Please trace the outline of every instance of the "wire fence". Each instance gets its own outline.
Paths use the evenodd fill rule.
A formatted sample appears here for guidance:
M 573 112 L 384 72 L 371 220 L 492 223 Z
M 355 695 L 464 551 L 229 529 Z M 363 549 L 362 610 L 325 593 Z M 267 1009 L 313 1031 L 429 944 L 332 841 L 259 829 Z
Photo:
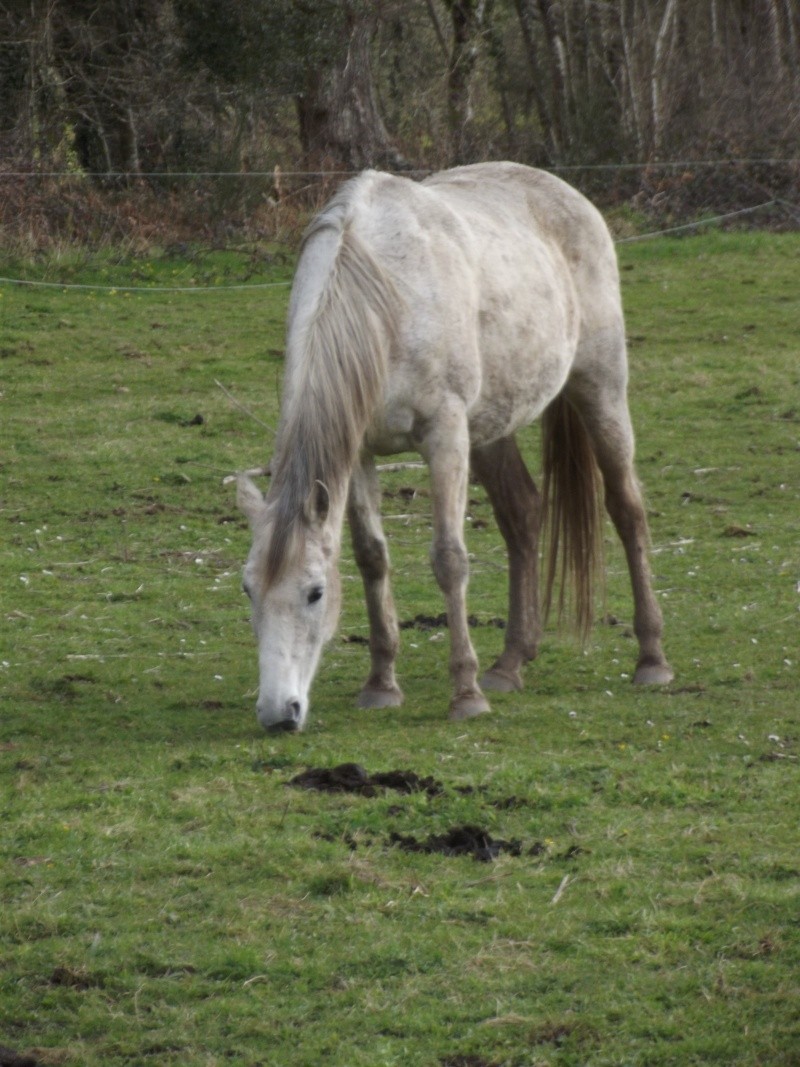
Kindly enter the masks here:
M 145 285 L 141 286 L 64 282 L 6 277 L 0 275 L 0 285 L 36 288 L 112 293 L 180 294 L 186 293 L 199 294 L 206 293 L 269 289 L 289 286 L 291 282 L 287 280 L 272 282 L 255 282 L 231 284 L 180 286 Z M 718 225 L 736 218 L 754 214 L 775 207 L 783 207 L 800 225 L 800 207 L 777 199 L 751 207 L 660 230 L 624 237 L 617 238 L 615 243 L 619 245 L 656 239 L 660 237 L 695 231 L 700 228 Z
M 325 179 L 354 177 L 361 171 L 353 170 L 285 170 L 277 165 L 269 170 L 252 170 L 180 171 L 174 170 L 132 171 L 41 170 L 34 167 L 28 169 L 0 170 L 0 179 L 32 179 L 39 178 L 84 180 L 188 179 L 231 178 L 271 179 L 277 175 L 283 178 Z M 655 161 L 558 164 L 551 165 L 547 169 L 555 173 L 591 171 L 599 172 L 658 171 L 699 168 L 706 169 L 738 168 L 756 166 L 800 166 L 800 157 L 767 157 L 732 157 L 724 159 L 688 159 Z M 424 177 L 434 173 L 430 168 L 405 169 L 402 174 L 414 177 Z
M 615 239 L 621 245 L 694 232 L 700 229 L 750 220 L 761 225 L 779 220 L 780 229 L 800 230 L 800 205 L 773 190 L 787 188 L 800 190 L 800 157 L 751 157 L 745 158 L 636 162 L 565 164 L 549 168 L 553 173 L 571 176 L 608 174 L 609 190 L 621 175 L 638 174 L 636 199 L 623 201 L 639 211 L 641 219 L 658 223 L 644 232 L 624 233 Z M 319 203 L 324 202 L 338 183 L 360 172 L 331 170 L 282 170 L 278 165 L 272 170 L 228 171 L 168 171 L 88 173 L 84 171 L 22 169 L 0 170 L 0 201 L 6 201 L 4 210 L 0 205 L 0 231 L 10 228 L 9 217 L 26 210 L 54 213 L 66 241 L 81 245 L 87 224 L 84 216 L 100 215 L 105 231 L 104 243 L 111 248 L 118 233 L 114 212 L 135 214 L 137 188 L 174 182 L 195 183 L 180 201 L 209 217 L 208 201 L 200 191 L 204 184 L 248 185 L 257 179 L 263 186 L 255 198 L 262 216 L 261 230 L 250 231 L 258 238 L 282 239 L 277 232 L 284 207 L 298 190 L 292 183 L 303 182 L 299 192 L 314 191 Z M 291 283 L 287 280 L 184 285 L 91 283 L 18 276 L 19 272 L 6 271 L 0 277 L 0 286 L 106 293 L 151 294 L 209 294 L 285 287 Z M 772 196 L 728 210 L 708 210 L 715 197 L 710 191 L 698 211 L 687 191 L 700 174 L 699 186 L 729 194 L 732 175 L 741 183 L 746 175 L 747 197 L 752 201 L 756 192 L 772 192 Z M 316 208 L 312 197 L 303 211 L 294 213 L 295 226 L 286 228 L 282 238 L 293 251 L 307 215 Z M 19 195 L 36 180 L 49 185 L 51 192 L 37 204 L 35 193 Z M 104 198 L 97 191 L 109 183 L 123 183 L 124 198 Z M 240 233 L 225 214 L 235 199 L 234 194 L 220 210 L 216 225 L 228 225 L 229 234 Z M 154 247 L 169 229 L 169 219 L 160 227 L 149 223 L 141 231 L 152 233 Z M 226 244 L 200 230 L 198 245 L 218 249 Z M 74 187 L 76 182 L 81 192 L 76 200 L 58 200 L 57 189 Z M 403 171 L 408 178 L 424 178 L 431 170 Z M 13 188 L 19 196 L 16 205 L 3 193 Z M 176 205 L 168 203 L 161 210 L 168 215 Z
M 76 283 L 4 277 L 0 277 L 0 285 L 61 290 L 66 292 L 71 290 L 93 292 L 118 293 L 179 294 L 195 294 L 267 289 L 285 287 L 292 283 L 288 280 L 262 283 L 258 282 L 235 284 L 180 286 L 163 286 L 153 285 L 133 286 L 108 284 Z

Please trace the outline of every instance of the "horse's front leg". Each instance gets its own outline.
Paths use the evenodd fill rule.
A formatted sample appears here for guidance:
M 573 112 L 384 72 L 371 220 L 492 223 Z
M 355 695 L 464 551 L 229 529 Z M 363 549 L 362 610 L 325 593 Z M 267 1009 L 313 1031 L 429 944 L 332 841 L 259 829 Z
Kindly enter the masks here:
M 450 707 L 450 719 L 461 720 L 489 711 L 490 707 L 477 682 L 478 662 L 468 629 L 466 602 L 469 567 L 463 532 L 469 477 L 469 440 L 466 415 L 463 408 L 453 405 L 452 409 L 442 412 L 435 426 L 426 436 L 420 450 L 430 466 L 434 534 L 431 555 L 433 573 L 444 595 L 450 638 L 450 668 L 454 691 Z
M 348 518 L 351 531 L 354 556 L 362 577 L 369 620 L 371 668 L 369 676 L 358 697 L 358 705 L 364 709 L 402 705 L 403 695 L 396 681 L 394 665 L 399 645 L 399 631 L 391 588 L 388 550 L 380 516 L 380 488 L 372 457 L 366 455 L 356 467 L 351 478 L 348 500 Z

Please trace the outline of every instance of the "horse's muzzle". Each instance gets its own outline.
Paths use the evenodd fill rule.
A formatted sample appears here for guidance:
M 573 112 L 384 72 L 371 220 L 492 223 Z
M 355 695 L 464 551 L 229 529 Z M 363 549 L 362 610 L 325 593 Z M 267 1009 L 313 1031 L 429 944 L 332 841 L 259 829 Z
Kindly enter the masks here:
M 272 724 L 267 728 L 267 732 L 271 734 L 288 733 L 298 732 L 300 728 L 299 723 L 292 719 L 285 719 Z
M 261 720 L 268 733 L 292 733 L 297 732 L 302 729 L 303 721 L 302 704 L 297 700 L 288 700 L 284 705 L 282 717 L 266 724 Z

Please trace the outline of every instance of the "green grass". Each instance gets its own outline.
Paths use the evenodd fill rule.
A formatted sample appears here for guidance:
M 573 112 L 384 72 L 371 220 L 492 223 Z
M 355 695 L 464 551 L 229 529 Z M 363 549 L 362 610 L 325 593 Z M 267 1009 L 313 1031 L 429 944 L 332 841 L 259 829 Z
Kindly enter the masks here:
M 118 285 L 116 293 L 0 288 L 0 824 L 2 869 L 0 1042 L 53 1065 L 335 1065 L 787 1065 L 800 1063 L 800 899 L 798 640 L 800 561 L 799 237 L 714 234 L 620 248 L 631 351 L 631 402 L 652 526 L 656 579 L 676 681 L 660 691 L 633 690 L 629 592 L 621 554 L 609 532 L 606 611 L 618 625 L 599 622 L 586 649 L 550 629 L 522 694 L 494 696 L 494 714 L 459 726 L 447 722 L 446 634 L 405 629 L 400 667 L 406 707 L 365 713 L 352 705 L 366 668 L 365 619 L 352 559 L 344 554 L 345 604 L 341 627 L 315 682 L 309 731 L 298 737 L 268 738 L 255 722 L 256 659 L 239 576 L 250 538 L 223 476 L 268 459 L 270 433 L 231 404 L 218 379 L 265 423 L 276 423 L 286 288 L 194 294 L 124 294 L 123 285 L 287 280 L 289 266 L 227 256 L 138 260 L 49 267 L 48 277 Z M 428 568 L 429 507 L 424 472 L 409 470 L 384 477 L 400 618 L 442 611 Z M 406 766 L 443 782 L 442 796 L 325 796 L 286 787 L 304 767 L 358 760 L 373 772 Z M 474 565 L 469 608 L 484 624 L 505 613 L 503 554 L 483 493 L 473 488 L 468 537 Z M 424 836 L 470 822 L 523 846 L 492 863 L 403 852 L 387 843 L 391 831 Z M 483 624 L 473 634 L 483 662 L 497 650 L 501 632 Z M 525 446 L 535 465 L 536 435 Z

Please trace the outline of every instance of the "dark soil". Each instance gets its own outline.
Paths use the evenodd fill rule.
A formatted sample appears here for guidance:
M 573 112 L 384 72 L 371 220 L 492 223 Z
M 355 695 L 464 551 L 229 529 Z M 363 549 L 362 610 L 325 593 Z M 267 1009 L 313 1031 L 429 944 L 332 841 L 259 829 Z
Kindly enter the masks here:
M 23 1054 L 19 1054 L 4 1046 L 0 1046 L 0 1067 L 38 1067 L 37 1061 L 33 1057 Z
M 332 793 L 350 793 L 368 797 L 375 797 L 390 789 L 404 794 L 423 793 L 430 797 L 440 797 L 445 791 L 443 784 L 432 776 L 422 777 L 409 770 L 399 770 L 370 774 L 359 763 L 344 763 L 332 768 L 310 768 L 289 780 L 288 784 L 293 787 Z M 393 831 L 386 840 L 386 844 L 411 852 L 452 856 L 468 856 L 482 862 L 493 862 L 502 852 L 517 857 L 524 855 L 521 841 L 495 838 L 485 829 L 471 824 L 452 826 L 443 833 L 430 835 L 423 839 Z M 511 796 L 507 798 L 488 802 L 497 810 L 510 810 L 529 806 L 530 801 L 523 797 Z M 348 832 L 342 836 L 318 831 L 314 836 L 327 840 L 343 840 L 352 851 L 359 847 L 359 842 Z M 547 855 L 547 847 L 538 841 L 524 849 L 524 854 L 531 857 Z M 553 859 L 569 861 L 582 854 L 583 850 L 577 845 Z M 482 787 L 455 787 L 455 791 L 466 795 L 486 792 Z M 403 814 L 404 808 L 392 806 L 386 813 L 390 816 Z M 374 839 L 362 843 L 375 845 Z
M 310 768 L 291 779 L 288 784 L 295 787 L 333 793 L 353 793 L 369 797 L 377 796 L 380 792 L 390 789 L 406 794 L 423 792 L 430 796 L 440 795 L 443 791 L 442 783 L 430 776 L 424 778 L 409 770 L 394 770 L 370 775 L 361 765 L 354 763 L 345 763 L 333 768 Z
M 400 630 L 413 628 L 425 631 L 436 629 L 447 628 L 448 622 L 446 613 L 442 612 L 438 615 L 417 614 L 414 618 L 400 621 L 399 626 Z M 472 613 L 467 620 L 470 627 L 474 628 L 486 626 L 504 629 L 506 625 L 504 618 L 496 617 L 483 621 Z
M 500 1067 L 497 1061 L 484 1059 L 483 1057 L 474 1055 L 457 1055 L 452 1057 L 446 1057 L 440 1060 L 441 1067 Z
M 399 629 L 404 630 L 415 629 L 426 632 L 448 628 L 447 614 L 443 612 L 437 615 L 418 614 L 412 618 L 399 621 Z M 507 621 L 500 617 L 495 617 L 485 620 L 480 620 L 476 615 L 472 614 L 468 616 L 468 625 L 473 628 L 482 627 L 492 627 L 504 630 Z M 349 634 L 342 639 L 346 643 L 369 645 L 369 638 L 362 634 Z
M 422 841 L 411 835 L 405 835 L 394 832 L 390 835 L 390 842 L 407 851 L 423 853 L 439 853 L 449 856 L 468 855 L 481 862 L 492 862 L 503 852 L 507 852 L 514 856 L 521 856 L 522 848 L 520 842 L 495 839 L 485 830 L 475 826 L 464 825 L 454 827 L 442 834 L 434 834 Z

